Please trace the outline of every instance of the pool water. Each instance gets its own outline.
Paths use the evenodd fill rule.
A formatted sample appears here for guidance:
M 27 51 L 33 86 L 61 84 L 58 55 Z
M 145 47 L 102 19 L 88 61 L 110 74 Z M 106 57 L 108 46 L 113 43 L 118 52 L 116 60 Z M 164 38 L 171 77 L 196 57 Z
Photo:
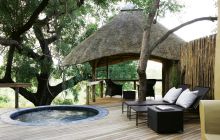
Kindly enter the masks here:
M 97 115 L 97 113 L 95 112 L 83 110 L 78 110 L 80 111 L 74 110 L 41 110 L 43 111 L 32 112 L 20 115 L 13 119 L 23 122 L 36 123 L 54 123 L 61 122 L 59 123 L 70 122 L 85 119 L 89 117 L 91 117 Z
M 21 109 L 19 109 L 15 111 L 10 111 L 0 115 L 0 120 L 11 124 L 20 125 L 24 125 L 28 126 L 29 125 L 33 126 L 38 125 L 58 125 L 73 124 L 85 122 L 100 119 L 108 115 L 108 110 L 104 108 L 96 106 L 76 105 L 61 105 L 59 106 L 41 106 L 33 108 Z

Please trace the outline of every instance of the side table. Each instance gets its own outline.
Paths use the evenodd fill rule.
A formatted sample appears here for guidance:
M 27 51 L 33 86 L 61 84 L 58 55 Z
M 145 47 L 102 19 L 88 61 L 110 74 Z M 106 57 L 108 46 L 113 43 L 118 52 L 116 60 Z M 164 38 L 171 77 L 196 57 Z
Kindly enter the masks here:
M 123 99 L 134 100 L 135 100 L 136 93 L 135 95 L 135 92 L 137 91 L 123 91 Z
M 170 106 L 174 109 L 170 110 L 161 110 L 157 108 L 155 107 L 157 106 L 152 106 L 148 107 L 148 126 L 152 129 L 158 133 L 166 133 L 179 132 L 183 132 L 183 110 L 179 108 L 175 108 L 175 106 L 169 105 Z

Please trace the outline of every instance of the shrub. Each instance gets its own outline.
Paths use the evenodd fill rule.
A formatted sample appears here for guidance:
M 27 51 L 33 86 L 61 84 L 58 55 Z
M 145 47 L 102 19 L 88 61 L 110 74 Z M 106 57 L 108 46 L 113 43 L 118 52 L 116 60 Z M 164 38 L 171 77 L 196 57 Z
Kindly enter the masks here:
M 8 96 L 0 96 L 0 103 L 8 103 L 10 100 Z
M 60 98 L 58 98 L 54 100 L 53 103 L 57 105 L 72 105 L 73 104 L 73 100 L 71 99 L 64 99 L 64 100 Z

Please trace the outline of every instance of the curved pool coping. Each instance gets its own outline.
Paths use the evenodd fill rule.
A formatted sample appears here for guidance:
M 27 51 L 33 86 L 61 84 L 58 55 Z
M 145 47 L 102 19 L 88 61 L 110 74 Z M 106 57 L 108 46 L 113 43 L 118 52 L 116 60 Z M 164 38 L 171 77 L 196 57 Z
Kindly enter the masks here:
M 4 113 L 0 116 L 0 120 L 6 123 L 15 125 L 30 126 L 38 126 L 55 125 L 63 125 L 74 124 L 91 121 L 97 120 L 102 118 L 108 115 L 108 110 L 104 108 L 96 106 L 80 105 L 56 105 L 54 106 L 41 106 L 34 108 L 19 109 L 11 111 Z M 23 122 L 16 120 L 12 120 L 14 119 L 10 118 L 17 114 L 19 115 L 21 114 L 30 112 L 31 110 L 38 111 L 47 109 L 48 108 L 61 108 L 65 109 L 70 108 L 78 108 L 89 109 L 98 111 L 98 114 L 94 116 L 85 119 L 69 122 L 63 122 L 45 123 L 41 123 L 35 124 L 37 123 L 31 123 Z

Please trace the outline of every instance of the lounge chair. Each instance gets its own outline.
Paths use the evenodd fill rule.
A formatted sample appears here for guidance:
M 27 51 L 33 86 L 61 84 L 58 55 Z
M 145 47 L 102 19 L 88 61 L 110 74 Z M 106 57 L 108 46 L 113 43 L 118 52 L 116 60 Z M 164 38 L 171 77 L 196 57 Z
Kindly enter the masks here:
M 111 79 L 107 79 L 105 80 L 106 84 L 106 91 L 105 96 L 108 95 L 111 97 L 117 95 L 123 96 L 122 95 L 122 91 L 123 93 L 122 89 L 123 85 L 117 84 L 115 84 Z
M 197 86 L 199 87 L 195 87 L 193 91 L 198 91 L 197 96 L 195 100 L 191 106 L 186 108 L 183 107 L 179 105 L 173 104 L 162 104 L 165 105 L 172 105 L 173 108 L 177 108 L 183 110 L 185 112 L 193 112 L 193 113 L 197 112 L 200 100 L 204 99 L 204 98 L 209 91 L 210 88 L 208 87 L 201 87 Z M 138 124 L 138 118 L 139 120 L 138 115 L 140 113 L 147 113 L 148 109 L 149 106 L 154 105 L 163 105 L 161 104 L 155 103 L 157 104 L 148 104 L 144 106 L 132 106 L 130 107 L 129 116 L 128 116 L 130 120 L 131 116 L 131 109 L 135 111 L 136 113 L 136 127 Z
M 146 88 L 147 86 L 146 92 L 147 90 L 146 97 L 154 97 L 155 100 L 155 92 L 154 87 L 156 83 L 157 80 L 155 79 L 146 79 L 147 80 L 147 84 Z M 138 86 L 138 92 L 139 90 L 139 84 Z
M 178 105 L 176 105 L 173 107 L 179 108 L 183 110 L 185 114 L 186 117 L 187 113 L 189 114 L 193 114 L 195 116 L 196 114 L 196 118 L 199 118 L 199 104 L 201 100 L 205 99 L 205 97 L 209 92 L 210 88 L 208 87 L 202 87 L 198 86 L 193 89 L 194 91 L 198 90 L 198 95 L 197 97 L 191 106 L 187 108 L 184 108 Z M 191 115 L 191 118 L 189 115 L 187 118 L 193 119 Z
M 124 109 L 125 104 L 127 107 L 127 112 L 126 110 L 127 114 L 128 119 L 129 117 L 131 108 L 129 107 L 134 106 L 140 106 L 155 105 L 169 105 L 174 103 L 170 103 L 162 100 L 149 100 L 145 101 L 126 101 L 122 102 L 122 113 L 125 112 Z M 182 92 L 183 91 L 189 87 L 189 85 L 187 84 L 181 84 L 183 85 L 179 85 L 178 88 L 182 88 Z
M 147 92 L 146 97 L 154 97 L 155 100 L 155 92 L 154 87 L 156 83 L 156 79 L 147 79 Z

